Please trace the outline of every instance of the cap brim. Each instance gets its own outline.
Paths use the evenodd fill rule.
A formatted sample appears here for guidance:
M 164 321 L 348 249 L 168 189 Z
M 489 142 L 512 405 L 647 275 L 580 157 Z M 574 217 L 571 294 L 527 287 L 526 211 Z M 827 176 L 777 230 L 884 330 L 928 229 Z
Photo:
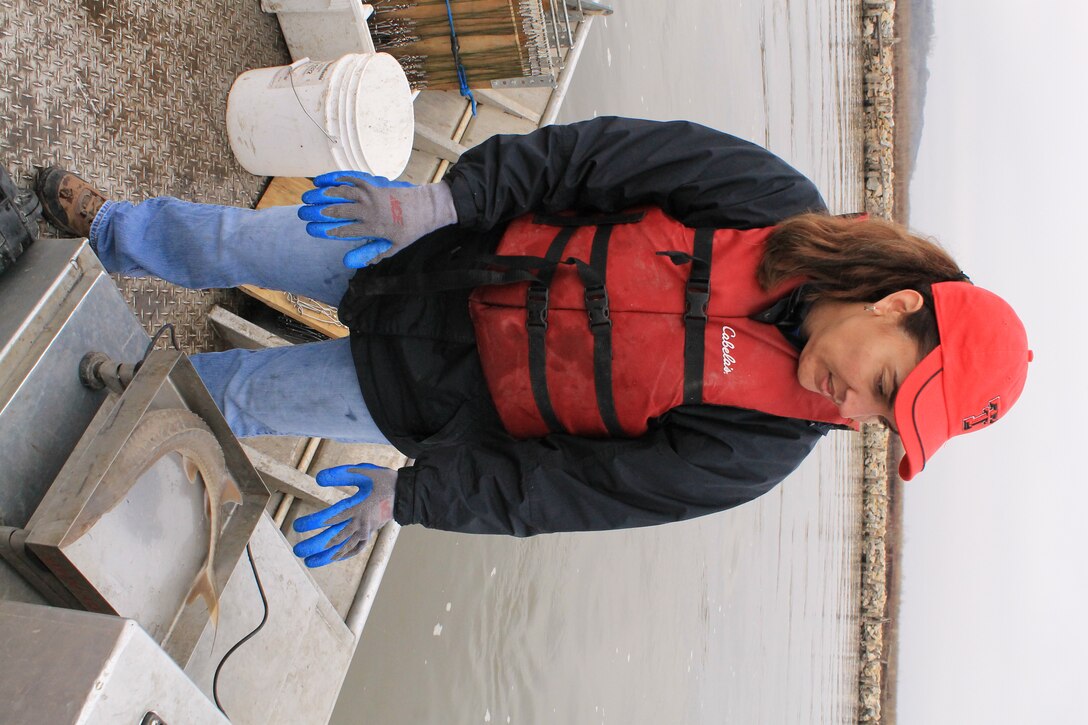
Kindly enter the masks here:
M 943 376 L 943 350 L 938 346 L 915 367 L 901 385 L 897 393 L 894 415 L 905 454 L 899 466 L 900 477 L 904 480 L 910 480 L 924 468 L 928 460 L 949 438 L 947 410 Z

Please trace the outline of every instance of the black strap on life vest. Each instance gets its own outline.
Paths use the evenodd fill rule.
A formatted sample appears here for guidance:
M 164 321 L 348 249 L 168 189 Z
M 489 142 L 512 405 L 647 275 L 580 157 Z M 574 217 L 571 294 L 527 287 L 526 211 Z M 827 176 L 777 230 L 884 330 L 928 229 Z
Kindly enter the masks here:
M 539 213 L 534 215 L 533 222 L 537 224 L 560 227 L 567 226 L 575 226 L 580 227 L 604 225 L 630 224 L 640 222 L 645 216 L 645 210 L 636 210 L 616 213 L 602 213 L 598 212 L 574 215 L 568 214 L 553 214 Z
M 589 264 L 572 257 L 564 262 L 575 265 L 585 288 L 584 297 L 590 330 L 594 340 L 594 374 L 595 390 L 599 412 L 610 436 L 622 438 L 626 435 L 619 421 L 615 406 L 612 369 L 612 326 L 606 282 L 608 243 L 612 230 L 612 224 L 603 224 L 597 227 L 593 240 Z
M 538 270 L 547 267 L 548 261 L 540 257 L 520 256 L 482 255 L 473 260 L 476 265 L 492 265 L 491 269 L 480 268 L 452 269 L 438 272 L 434 271 L 385 276 L 368 279 L 365 285 L 352 293 L 361 296 L 407 295 L 424 294 L 474 288 L 480 286 L 509 284 L 540 279 Z
M 529 371 L 532 392 L 539 411 L 548 428 L 555 433 L 564 430 L 554 410 L 548 390 L 546 375 L 546 338 L 549 292 L 549 287 L 556 267 L 567 244 L 577 229 L 574 225 L 562 228 L 550 244 L 545 257 L 547 265 L 540 268 L 537 279 L 529 284 L 526 297 Z
M 683 392 L 684 404 L 702 404 L 705 345 L 705 333 L 710 292 L 710 274 L 713 250 L 714 229 L 700 228 L 695 232 L 693 253 L 688 281 L 686 286 L 684 362 L 684 387 Z
M 586 286 L 585 299 L 591 332 L 594 338 L 594 367 L 595 387 L 599 410 L 606 428 L 612 437 L 621 437 L 625 435 L 615 408 L 612 368 L 613 357 L 612 344 L 612 327 L 607 290 L 605 286 L 608 248 L 609 239 L 613 229 L 613 224 L 603 224 L 597 227 L 591 248 L 590 267 L 599 275 L 599 287 Z

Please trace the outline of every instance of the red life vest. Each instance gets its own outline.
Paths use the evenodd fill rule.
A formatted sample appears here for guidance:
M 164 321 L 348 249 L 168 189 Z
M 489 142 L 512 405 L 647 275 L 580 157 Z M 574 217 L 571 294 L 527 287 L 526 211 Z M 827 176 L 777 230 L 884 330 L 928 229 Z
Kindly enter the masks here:
M 478 287 L 469 298 L 485 379 L 507 432 L 522 439 L 560 432 L 593 437 L 636 437 L 646 432 L 650 420 L 679 405 L 704 403 L 753 409 L 774 415 L 850 425 L 825 398 L 802 388 L 796 379 L 797 351 L 775 326 L 749 319 L 789 293 L 790 286 L 764 292 L 756 282 L 756 270 L 771 229 L 690 229 L 656 208 L 604 218 L 522 216 L 508 226 L 493 261 L 535 268 L 536 281 Z

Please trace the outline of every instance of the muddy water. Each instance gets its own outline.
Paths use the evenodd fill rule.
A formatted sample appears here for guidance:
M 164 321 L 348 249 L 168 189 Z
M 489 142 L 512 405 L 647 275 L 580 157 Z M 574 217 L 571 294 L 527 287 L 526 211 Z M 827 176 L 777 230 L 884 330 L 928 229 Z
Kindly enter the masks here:
M 692 522 L 631 532 L 557 535 L 526 540 L 461 536 L 407 527 L 401 535 L 332 722 L 337 723 L 837 723 L 855 720 L 857 662 L 858 452 L 853 436 L 833 433 L 799 471 L 770 494 L 739 509 Z M 853 211 L 861 206 L 860 149 L 857 132 L 857 0 L 671 0 L 614 0 L 615 14 L 595 27 L 560 119 L 566 121 L 607 114 L 696 120 L 767 145 L 816 181 L 834 211 Z

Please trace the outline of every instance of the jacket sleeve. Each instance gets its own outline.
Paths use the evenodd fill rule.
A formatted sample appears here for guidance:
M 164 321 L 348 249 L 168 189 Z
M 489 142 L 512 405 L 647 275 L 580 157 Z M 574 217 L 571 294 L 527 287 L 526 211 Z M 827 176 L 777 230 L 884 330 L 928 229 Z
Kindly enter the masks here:
M 734 507 L 762 495 L 795 469 L 828 429 L 825 425 L 775 417 L 754 411 L 706 406 L 689 406 L 672 410 L 647 434 L 637 439 L 591 439 L 557 434 L 540 439 L 515 441 L 501 434 L 473 445 L 441 448 L 423 453 L 413 465 L 400 470 L 394 513 L 396 521 L 455 531 L 525 536 L 558 531 L 582 531 L 637 527 L 688 519 Z
M 701 125 L 684 121 L 660 122 L 612 117 L 604 117 L 574 124 L 548 126 L 526 135 L 496 135 L 466 152 L 447 175 L 461 226 L 486 230 L 527 212 L 595 211 L 613 212 L 641 205 L 656 205 L 687 225 L 744 228 L 768 226 L 800 213 L 827 209 L 815 186 L 787 163 L 762 147 Z

